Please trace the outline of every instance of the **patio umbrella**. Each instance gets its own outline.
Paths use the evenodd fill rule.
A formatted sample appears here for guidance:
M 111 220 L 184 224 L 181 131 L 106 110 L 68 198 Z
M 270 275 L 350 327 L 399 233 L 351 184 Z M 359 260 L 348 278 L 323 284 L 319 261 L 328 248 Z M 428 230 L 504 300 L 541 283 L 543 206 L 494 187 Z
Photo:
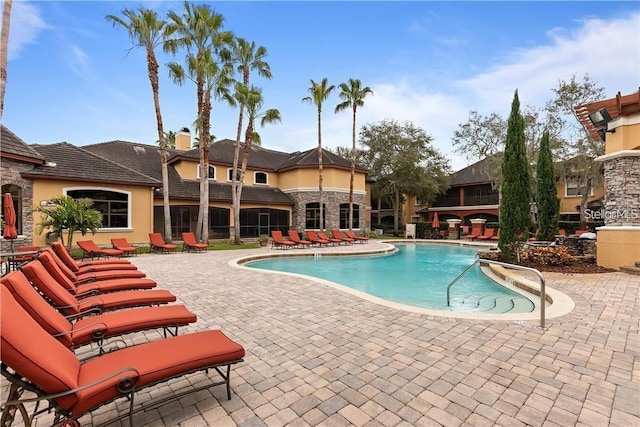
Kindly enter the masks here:
M 3 234 L 4 239 L 10 240 L 11 250 L 13 253 L 13 240 L 17 239 L 16 219 L 16 215 L 11 194 L 6 192 L 3 197 L 3 215 L 5 223 L 4 225 Z
M 435 229 L 439 229 L 440 227 L 440 225 L 438 217 L 438 214 L 439 213 L 435 212 L 433 217 L 432 226 Z

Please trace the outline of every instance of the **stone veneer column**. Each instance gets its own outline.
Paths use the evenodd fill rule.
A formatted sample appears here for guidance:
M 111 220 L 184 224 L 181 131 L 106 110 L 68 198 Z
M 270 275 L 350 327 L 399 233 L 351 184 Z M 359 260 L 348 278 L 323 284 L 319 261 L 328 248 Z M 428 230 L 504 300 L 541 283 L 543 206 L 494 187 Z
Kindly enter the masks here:
M 604 213 L 605 227 L 597 227 L 597 264 L 603 266 L 618 269 L 623 266 L 632 266 L 640 260 L 640 150 L 623 150 L 600 157 L 596 160 L 604 161 L 605 199 L 603 215 Z
M 30 245 L 33 237 L 33 215 L 26 215 L 32 208 L 34 204 L 33 199 L 33 182 L 22 178 L 20 172 L 30 169 L 32 165 L 27 163 L 15 161 L 15 160 L 3 158 L 2 161 L 0 177 L 0 186 L 11 184 L 21 187 L 22 193 L 22 231 L 20 237 L 14 241 L 14 248 L 21 245 Z M 10 246 L 10 242 L 6 241 L 2 241 L 2 251 L 7 250 Z
M 295 230 L 302 231 L 306 229 L 306 203 L 318 203 L 318 191 L 308 191 L 306 192 L 291 192 L 287 194 L 294 200 L 295 204 L 293 211 L 292 226 Z M 349 194 L 341 192 L 324 191 L 323 196 L 325 208 L 325 219 L 326 229 L 339 228 L 340 222 L 339 212 L 340 204 L 349 202 Z M 360 205 L 359 216 L 360 229 L 365 229 L 365 216 L 366 212 L 365 195 L 361 194 L 354 194 L 354 204 Z

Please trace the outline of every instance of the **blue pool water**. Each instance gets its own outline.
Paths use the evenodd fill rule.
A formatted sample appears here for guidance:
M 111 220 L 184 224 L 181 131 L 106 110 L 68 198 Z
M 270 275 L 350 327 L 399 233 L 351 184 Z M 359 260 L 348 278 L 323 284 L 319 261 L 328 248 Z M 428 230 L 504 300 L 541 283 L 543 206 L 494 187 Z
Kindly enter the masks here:
M 490 312 L 531 312 L 534 307 L 531 301 L 521 295 L 501 286 L 487 277 L 477 267 L 471 270 L 451 288 L 451 307 L 447 307 L 446 298 L 446 286 L 476 259 L 477 248 L 454 245 L 414 243 L 396 245 L 399 250 L 391 254 L 383 255 L 360 256 L 282 257 L 249 262 L 248 267 L 303 274 L 328 280 L 386 300 L 419 307 L 442 310 Z

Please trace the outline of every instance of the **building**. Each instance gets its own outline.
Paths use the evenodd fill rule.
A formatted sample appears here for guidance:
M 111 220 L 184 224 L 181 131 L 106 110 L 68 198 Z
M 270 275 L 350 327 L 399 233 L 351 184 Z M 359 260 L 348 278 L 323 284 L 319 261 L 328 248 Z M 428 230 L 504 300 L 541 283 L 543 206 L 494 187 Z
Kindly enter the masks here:
M 11 190 L 21 207 L 19 232 L 27 242 L 42 246 L 47 243 L 45 236 L 36 232 L 37 218 L 28 219 L 27 213 L 34 204 L 45 205 L 50 198 L 62 194 L 93 199 L 95 208 L 102 212 L 104 225 L 92 239 L 101 244 L 109 244 L 111 237 L 126 237 L 131 243 L 148 244 L 148 232 L 164 230 L 160 150 L 156 146 L 124 141 L 112 141 L 79 147 L 66 143 L 43 145 L 27 144 L 3 126 L 1 138 L 2 170 L 2 192 Z M 318 161 L 317 148 L 295 153 L 286 153 L 254 146 L 250 155 L 241 198 L 241 237 L 254 238 L 277 229 L 319 229 L 318 176 Z M 179 240 L 182 232 L 194 230 L 199 204 L 199 150 L 191 147 L 191 136 L 186 130 L 177 134 L 176 147 L 169 150 L 168 163 L 172 237 Z M 209 174 L 209 238 L 229 238 L 234 232 L 231 187 L 235 141 L 225 139 L 211 144 Z M 348 228 L 349 203 L 350 162 L 323 149 L 324 228 Z M 354 230 L 362 232 L 368 225 L 367 170 L 357 167 L 354 184 Z

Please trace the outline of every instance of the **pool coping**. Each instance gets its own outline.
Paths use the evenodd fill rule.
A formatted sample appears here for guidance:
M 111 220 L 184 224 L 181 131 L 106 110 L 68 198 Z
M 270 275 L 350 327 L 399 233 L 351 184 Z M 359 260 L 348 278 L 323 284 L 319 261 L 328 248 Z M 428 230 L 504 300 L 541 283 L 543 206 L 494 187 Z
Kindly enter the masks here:
M 376 304 L 403 311 L 438 317 L 481 320 L 522 321 L 540 320 L 540 306 L 535 297 L 540 295 L 540 284 L 535 282 L 520 274 L 511 274 L 515 271 L 509 271 L 502 267 L 494 265 L 490 269 L 489 276 L 506 288 L 523 294 L 533 302 L 535 306 L 534 311 L 527 313 L 511 313 L 499 314 L 468 312 L 458 312 L 439 310 L 413 306 L 386 300 L 328 280 L 302 274 L 268 270 L 261 270 L 267 274 L 284 275 L 308 280 L 337 289 Z M 228 262 L 229 266 L 242 269 L 250 269 L 243 264 L 250 262 L 265 259 L 285 257 L 347 256 L 392 254 L 398 250 L 393 244 L 422 243 L 448 244 L 458 246 L 495 247 L 495 244 L 441 240 L 419 239 L 408 240 L 394 239 L 377 243 L 384 245 L 382 249 L 378 248 L 343 251 L 338 250 L 334 252 L 320 252 L 307 249 L 303 252 L 289 252 L 248 255 L 232 259 Z M 545 308 L 545 319 L 560 317 L 569 313 L 575 308 L 575 302 L 567 295 L 546 285 L 545 287 L 547 304 Z

